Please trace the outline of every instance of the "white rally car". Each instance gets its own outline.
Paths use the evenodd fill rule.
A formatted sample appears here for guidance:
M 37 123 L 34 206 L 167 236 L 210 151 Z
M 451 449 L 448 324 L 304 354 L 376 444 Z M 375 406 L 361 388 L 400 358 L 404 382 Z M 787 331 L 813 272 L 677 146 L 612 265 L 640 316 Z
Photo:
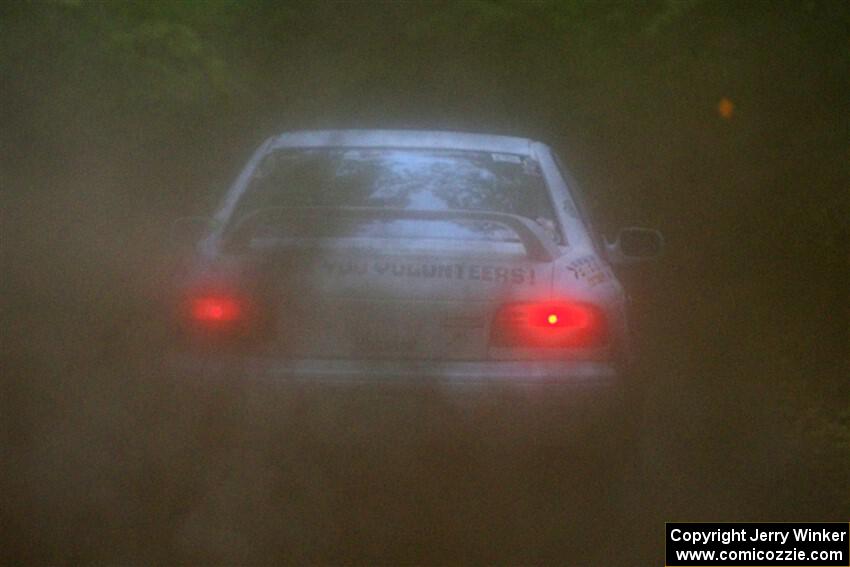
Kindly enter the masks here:
M 481 383 L 553 383 L 603 389 L 621 384 L 630 358 L 626 295 L 611 266 L 658 256 L 663 242 L 655 230 L 625 228 L 612 244 L 594 237 L 572 179 L 546 144 L 515 137 L 424 131 L 293 131 L 271 138 L 258 149 L 225 196 L 181 274 L 176 301 L 184 364 L 203 369 L 238 368 L 241 374 L 284 380 L 370 380 Z

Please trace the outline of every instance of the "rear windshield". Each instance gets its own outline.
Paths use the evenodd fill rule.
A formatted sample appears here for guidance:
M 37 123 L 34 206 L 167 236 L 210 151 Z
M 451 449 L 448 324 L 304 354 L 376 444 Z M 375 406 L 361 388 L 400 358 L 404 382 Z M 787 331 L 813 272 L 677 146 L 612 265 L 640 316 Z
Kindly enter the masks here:
M 260 209 L 276 207 L 375 207 L 420 210 L 473 210 L 516 214 L 537 221 L 557 243 L 562 239 L 539 164 L 527 156 L 485 152 L 406 149 L 337 149 L 322 148 L 284 150 L 272 152 L 259 165 L 232 218 L 237 222 L 243 216 Z M 473 221 L 442 221 L 393 220 L 389 221 L 363 221 L 356 229 L 357 235 L 375 236 L 479 239 L 516 241 L 518 235 L 496 223 Z M 311 226 L 311 233 L 321 231 L 322 226 Z M 298 231 L 304 232 L 304 224 L 298 224 Z

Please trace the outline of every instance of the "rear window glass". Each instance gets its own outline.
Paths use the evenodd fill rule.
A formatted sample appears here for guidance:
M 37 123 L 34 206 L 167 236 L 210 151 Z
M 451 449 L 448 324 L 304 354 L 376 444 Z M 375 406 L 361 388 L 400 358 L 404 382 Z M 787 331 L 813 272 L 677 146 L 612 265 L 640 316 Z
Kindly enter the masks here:
M 394 149 L 321 149 L 282 150 L 271 153 L 259 165 L 232 218 L 236 223 L 242 216 L 260 209 L 278 207 L 375 207 L 420 210 L 475 210 L 516 214 L 536 221 L 559 243 L 561 237 L 546 186 L 537 161 L 525 156 L 484 152 Z M 357 235 L 371 236 L 461 238 L 516 241 L 518 237 L 509 229 L 491 222 L 393 220 L 363 222 L 356 229 Z M 322 227 L 313 227 L 314 233 Z

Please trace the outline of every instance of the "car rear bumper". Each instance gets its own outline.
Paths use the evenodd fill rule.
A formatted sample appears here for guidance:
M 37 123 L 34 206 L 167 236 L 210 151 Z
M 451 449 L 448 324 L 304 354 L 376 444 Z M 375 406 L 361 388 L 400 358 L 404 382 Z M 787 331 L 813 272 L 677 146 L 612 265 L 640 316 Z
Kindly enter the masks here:
M 474 431 L 476 439 L 488 439 L 497 444 L 523 443 L 554 444 L 560 447 L 576 443 L 581 447 L 595 447 L 604 452 L 629 411 L 622 378 L 613 364 L 600 362 L 539 361 L 535 362 L 457 362 L 445 363 L 378 360 L 279 360 L 259 358 L 182 355 L 171 358 L 169 375 L 187 388 L 193 404 L 220 394 L 231 400 L 252 400 L 253 407 L 291 408 L 294 402 L 300 408 L 313 408 L 305 415 L 317 417 L 332 415 L 335 422 L 349 424 L 333 434 L 340 438 L 360 440 L 392 435 L 407 439 L 412 430 L 427 436 L 441 430 L 454 439 L 456 429 Z
M 593 361 L 517 361 L 447 362 L 404 360 L 356 360 L 310 359 L 287 360 L 259 357 L 180 354 L 171 357 L 169 364 L 173 369 L 195 375 L 251 380 L 364 383 L 481 384 L 555 384 L 593 389 L 614 387 L 620 384 L 620 374 L 612 363 Z

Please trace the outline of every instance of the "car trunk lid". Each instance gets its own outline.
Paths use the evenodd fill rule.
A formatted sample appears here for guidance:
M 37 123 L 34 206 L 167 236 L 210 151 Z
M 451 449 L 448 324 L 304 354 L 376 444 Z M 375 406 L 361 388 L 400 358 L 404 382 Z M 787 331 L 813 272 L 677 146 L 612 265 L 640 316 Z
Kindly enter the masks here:
M 307 244 L 297 242 L 267 250 L 260 255 L 278 313 L 272 348 L 276 354 L 307 358 L 478 360 L 487 358 L 490 322 L 498 308 L 508 301 L 527 301 L 546 296 L 551 290 L 553 263 L 530 260 L 519 243 L 469 242 L 420 240 L 414 242 L 392 241 L 377 242 L 373 239 L 337 239 Z

